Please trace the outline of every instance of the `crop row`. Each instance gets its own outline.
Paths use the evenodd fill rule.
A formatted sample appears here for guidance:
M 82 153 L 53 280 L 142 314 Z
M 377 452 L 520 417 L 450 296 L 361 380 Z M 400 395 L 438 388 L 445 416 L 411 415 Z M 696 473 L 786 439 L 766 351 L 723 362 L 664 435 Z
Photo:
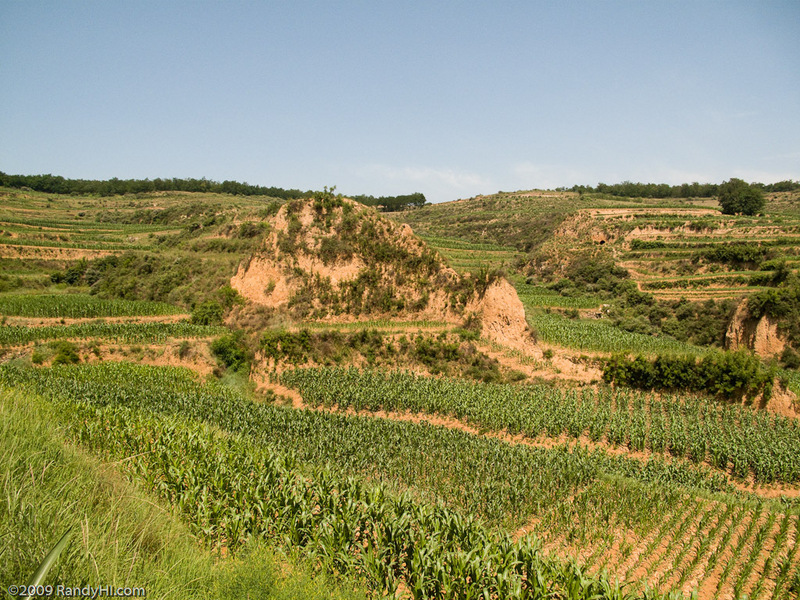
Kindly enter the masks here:
M 340 475 L 325 468 L 303 467 L 290 457 L 237 436 L 222 436 L 205 426 L 173 416 L 155 416 L 119 406 L 108 406 L 101 410 L 78 404 L 72 433 L 82 444 L 112 460 L 119 460 L 121 468 L 141 479 L 147 488 L 170 502 L 208 544 L 221 544 L 234 553 L 251 539 L 265 539 L 301 551 L 312 560 L 333 571 L 363 578 L 376 591 L 393 595 L 401 584 L 417 599 L 454 599 L 488 597 L 515 599 L 620 600 L 633 597 L 603 577 L 589 577 L 575 564 L 545 558 L 536 539 L 529 536 L 515 541 L 508 535 L 486 529 L 479 520 L 464 516 L 441 505 L 420 502 L 410 494 L 395 494 L 383 486 Z
M 516 525 L 596 478 L 611 474 L 667 485 L 688 485 L 713 491 L 727 488 L 723 477 L 710 474 L 707 469 L 695 469 L 672 464 L 656 458 L 643 461 L 564 447 L 549 449 L 515 445 L 431 425 L 339 415 L 316 411 L 301 411 L 254 403 L 223 386 L 198 383 L 186 370 L 120 363 L 104 363 L 96 365 L 64 366 L 42 369 L 0 366 L 0 383 L 31 388 L 46 396 L 85 401 L 96 406 L 123 405 L 160 413 L 169 413 L 212 423 L 233 434 L 243 434 L 263 445 L 292 452 L 304 463 L 326 464 L 343 473 L 356 473 L 417 489 L 423 494 L 445 500 L 452 506 L 483 516 L 488 522 Z
M 161 224 L 152 225 L 150 224 L 122 224 L 109 222 L 101 223 L 80 219 L 70 220 L 65 220 L 11 217 L 7 215 L 3 215 L 0 219 L 0 226 L 7 223 L 11 224 L 24 225 L 30 227 L 45 227 L 53 229 L 60 229 L 64 232 L 81 232 L 89 230 L 96 230 L 129 234 L 136 233 L 165 230 L 165 225 Z
M 10 295 L 0 296 L 0 315 L 42 318 L 84 318 L 167 315 L 181 313 L 184 309 L 167 303 L 136 300 L 104 299 L 86 294 L 47 294 L 37 295 L 29 294 L 27 295 Z
M 222 335 L 230 331 L 224 327 L 196 325 L 187 322 L 169 323 L 116 323 L 90 322 L 63 326 L 28 327 L 24 326 L 10 326 L 0 327 L 0 345 L 19 345 L 39 341 L 62 339 L 87 339 L 98 338 L 117 343 L 162 343 L 171 338 L 204 338 Z
M 138 244 L 125 244 L 124 248 L 120 248 L 120 244 L 98 243 L 93 243 L 89 242 L 83 243 L 69 242 L 57 240 L 14 238 L 3 238 L 2 245 L 13 246 L 38 247 L 78 249 L 93 250 L 110 250 L 108 251 L 121 250 L 146 249 L 146 246 Z
M 452 416 L 482 428 L 535 438 L 541 435 L 557 437 L 563 434 L 576 438 L 581 436 L 638 451 L 646 450 L 682 457 L 697 463 L 705 462 L 742 479 L 752 474 L 758 482 L 800 482 L 800 425 L 796 420 L 701 398 L 658 396 L 626 390 L 564 390 L 547 385 L 525 386 L 474 383 L 461 380 L 423 377 L 401 372 L 389 373 L 337 368 L 294 369 L 282 375 L 282 383 L 299 390 L 305 401 L 314 406 L 337 406 L 341 409 L 404 411 Z
M 538 531 L 552 538 L 567 534 L 575 546 L 608 534 L 612 523 L 645 534 L 659 524 L 661 514 L 677 512 L 687 500 L 687 486 L 715 490 L 727 489 L 723 481 L 687 464 L 635 460 L 567 448 L 546 449 L 512 445 L 430 425 L 295 410 L 252 402 L 232 389 L 216 384 L 201 384 L 188 370 L 115 363 L 37 369 L 10 365 L 0 366 L 0 385 L 20 386 L 48 397 L 72 415 L 73 432 L 84 444 L 129 468 L 185 515 L 198 534 L 212 544 L 222 543 L 232 551 L 249 539 L 263 537 L 298 548 L 335 571 L 361 574 L 378 589 L 391 592 L 400 582 L 418 598 L 467 598 L 486 590 L 496 597 L 523 598 L 545 597 L 526 585 L 536 585 L 559 598 L 623 598 L 604 578 L 593 579 L 576 567 L 544 559 L 530 539 L 514 542 L 492 525 L 517 526 L 535 519 Z M 539 561 L 528 570 L 524 561 L 534 554 Z
M 665 336 L 653 336 L 625 331 L 615 327 L 605 320 L 597 319 L 589 321 L 571 319 L 555 314 L 539 311 L 528 313 L 530 323 L 536 330 L 541 341 L 559 346 L 588 351 L 608 352 L 665 353 L 702 354 L 706 349 L 690 345 Z

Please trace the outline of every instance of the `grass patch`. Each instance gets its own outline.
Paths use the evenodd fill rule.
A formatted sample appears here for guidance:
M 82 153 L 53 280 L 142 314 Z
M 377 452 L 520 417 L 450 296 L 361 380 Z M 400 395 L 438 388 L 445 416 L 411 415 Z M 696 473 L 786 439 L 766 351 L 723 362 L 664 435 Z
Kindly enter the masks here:
M 38 397 L 0 387 L 0 436 L 4 440 L 0 458 L 0 485 L 3 500 L 0 504 L 0 536 L 5 550 L 0 553 L 0 579 L 8 584 L 27 581 L 48 551 L 68 528 L 73 531 L 70 542 L 43 584 L 47 585 L 143 587 L 147 598 L 292 599 L 364 599 L 364 593 L 340 591 L 326 578 L 311 575 L 308 569 L 268 548 L 254 545 L 235 559 L 221 560 L 218 554 L 206 549 L 172 513 L 171 508 L 149 496 L 116 472 L 114 463 L 105 464 L 64 442 L 64 433 L 51 406 Z

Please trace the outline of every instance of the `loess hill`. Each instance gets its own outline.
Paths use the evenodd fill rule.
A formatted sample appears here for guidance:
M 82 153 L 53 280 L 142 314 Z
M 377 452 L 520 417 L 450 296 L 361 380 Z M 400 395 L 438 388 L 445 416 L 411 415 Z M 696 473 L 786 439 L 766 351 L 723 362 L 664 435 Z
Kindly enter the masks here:
M 638 198 L 587 191 L 519 191 L 385 213 L 326 191 L 276 197 L 170 191 L 110 196 L 48 193 L 0 187 L 0 424 L 13 451 L 0 453 L 0 478 L 10 502 L 0 514 L 0 535 L 10 548 L 0 554 L 0 578 L 30 574 L 68 526 L 79 532 L 53 582 L 146 582 L 155 597 L 243 597 L 257 587 L 269 597 L 313 597 L 646 599 L 797 599 L 800 593 L 800 427 L 798 416 L 800 201 L 797 191 L 772 193 L 761 216 L 722 215 L 714 198 Z M 101 473 L 98 486 L 72 474 L 80 470 Z M 140 525 L 120 513 L 161 516 Z M 52 503 L 53 493 L 69 502 L 69 510 Z

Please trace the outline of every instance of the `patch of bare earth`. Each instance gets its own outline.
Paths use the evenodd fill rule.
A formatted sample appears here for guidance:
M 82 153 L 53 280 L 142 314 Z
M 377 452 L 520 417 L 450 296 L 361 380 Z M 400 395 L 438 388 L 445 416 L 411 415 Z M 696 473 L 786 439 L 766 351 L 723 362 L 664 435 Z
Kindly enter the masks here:
M 86 354 L 86 362 L 117 361 L 135 362 L 155 366 L 167 366 L 187 368 L 205 377 L 213 373 L 217 363 L 211 354 L 207 343 L 203 343 L 196 339 L 190 341 L 190 348 L 181 357 L 181 343 L 177 341 L 155 345 L 134 345 L 124 346 L 114 345 L 98 346 L 100 353 L 99 357 L 91 353 Z
M 731 560 L 738 560 L 739 556 L 735 556 L 735 549 L 747 531 L 753 518 L 753 511 L 747 511 L 743 518 L 736 523 L 734 532 L 725 548 L 721 552 L 712 572 L 706 574 L 699 584 L 698 595 L 700 600 L 710 600 L 716 597 L 722 575 Z
M 91 323 L 100 321 L 111 324 L 132 323 L 174 323 L 188 319 L 192 316 L 188 314 L 176 314 L 169 315 L 110 317 L 70 318 L 12 317 L 7 317 L 7 325 L 15 326 L 36 327 L 43 327 L 63 325 L 73 325 L 85 323 Z
M 95 250 L 75 248 L 63 248 L 39 246 L 26 246 L 20 245 L 0 244 L 0 258 L 16 258 L 35 259 L 58 260 L 78 260 L 84 258 L 91 258 L 107 256 L 123 251 L 123 249 L 117 250 Z

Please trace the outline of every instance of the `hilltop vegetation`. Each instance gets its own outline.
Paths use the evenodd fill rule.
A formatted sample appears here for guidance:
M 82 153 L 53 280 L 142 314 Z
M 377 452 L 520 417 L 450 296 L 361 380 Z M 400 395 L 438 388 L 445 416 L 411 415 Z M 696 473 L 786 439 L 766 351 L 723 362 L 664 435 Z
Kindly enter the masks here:
M 2 574 L 24 580 L 64 525 L 92 532 L 111 520 L 102 537 L 74 539 L 55 583 L 109 577 L 119 584 L 144 582 L 154 597 L 245 597 L 257 587 L 268 597 L 541 598 L 626 600 L 685 597 L 696 590 L 701 600 L 798 598 L 800 591 L 800 408 L 791 390 L 800 391 L 799 313 L 800 192 L 794 182 L 757 187 L 766 197 L 759 215 L 722 214 L 718 186 L 626 184 L 569 190 L 508 192 L 428 206 L 421 195 L 346 198 L 329 189 L 318 192 L 227 186 L 204 180 L 93 182 L 2 175 L 7 186 L 0 189 L 0 415 L 14 451 L 3 456 L 6 496 L 20 500 L 0 522 L 14 552 L 0 553 Z M 111 511 L 75 471 L 94 473 L 101 463 L 114 497 L 121 493 L 135 516 L 160 507 L 143 534 Z M 47 498 L 57 488 L 75 509 L 67 514 Z M 10 533 L 24 512 L 27 535 Z M 39 449 L 59 459 L 46 467 Z

